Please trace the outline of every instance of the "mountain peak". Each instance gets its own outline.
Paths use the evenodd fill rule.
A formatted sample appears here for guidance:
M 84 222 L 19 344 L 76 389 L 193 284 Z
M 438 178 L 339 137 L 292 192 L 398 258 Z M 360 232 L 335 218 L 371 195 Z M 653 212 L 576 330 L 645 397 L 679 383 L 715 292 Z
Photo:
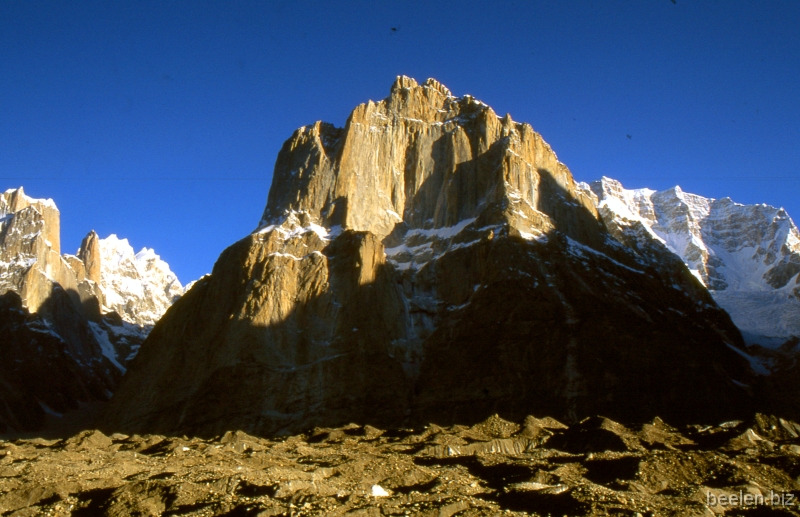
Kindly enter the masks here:
M 126 320 L 141 326 L 152 326 L 182 293 L 183 289 L 177 277 L 171 270 L 169 266 L 152 248 L 142 248 L 137 254 L 126 238 L 120 239 L 114 233 L 98 241 L 98 250 L 101 257 L 102 270 L 100 287 L 104 296 L 104 304 L 107 311 L 115 311 Z
M 589 234 L 576 231 L 579 226 L 600 226 L 593 202 L 578 189 L 567 167 L 560 163 L 551 148 L 530 125 L 514 122 L 510 115 L 500 118 L 490 107 L 468 95 L 458 98 L 434 78 L 421 86 L 412 78 L 401 76 L 396 79 L 388 98 L 378 102 L 369 101 L 355 108 L 342 129 L 320 122 L 300 129 L 285 143 L 278 156 L 272 185 L 260 227 L 282 223 L 291 212 L 304 212 L 321 226 L 371 232 L 383 238 L 391 234 L 400 235 L 412 229 L 432 229 L 452 227 L 465 220 L 477 218 L 491 207 L 524 235 L 537 235 L 558 227 L 582 242 Z M 550 193 L 570 199 L 577 209 L 555 211 Z
M 442 95 L 446 97 L 452 97 L 451 91 L 444 85 L 434 78 L 429 78 L 420 86 L 418 82 L 413 78 L 403 75 L 399 75 L 395 80 L 390 90 L 390 95 L 398 92 L 402 90 L 410 90 L 420 88 L 428 88 L 434 90 Z
M 445 86 L 434 78 L 428 78 L 424 85 L 426 87 L 434 89 L 438 91 L 442 94 L 448 97 L 452 97 L 451 91 Z
M 399 75 L 401 76 L 397 76 L 391 88 L 392 93 L 398 90 L 405 89 L 409 89 L 418 87 L 418 84 L 416 80 L 410 77 L 403 75 Z
M 37 215 L 23 216 L 21 218 L 34 219 L 40 219 L 44 238 L 42 242 L 56 254 L 60 253 L 60 214 L 57 207 L 52 199 L 38 199 L 27 196 L 22 186 L 17 189 L 9 189 L 0 196 L 0 215 L 5 216 L 22 212 L 27 209 L 34 210 Z

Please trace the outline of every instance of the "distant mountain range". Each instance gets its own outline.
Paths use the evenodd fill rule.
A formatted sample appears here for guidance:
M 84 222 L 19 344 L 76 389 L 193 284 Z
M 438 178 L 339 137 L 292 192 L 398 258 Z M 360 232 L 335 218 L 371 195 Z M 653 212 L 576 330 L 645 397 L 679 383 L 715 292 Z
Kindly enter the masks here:
M 3 345 L 0 351 L 0 434 L 36 432 L 49 425 L 59 427 L 66 414 L 85 409 L 109 399 L 126 368 L 155 322 L 182 292 L 181 285 L 165 263 L 152 250 L 144 249 L 136 256 L 126 241 L 113 236 L 103 240 L 90 231 L 75 255 L 60 254 L 60 214 L 53 200 L 31 199 L 19 188 L 0 194 L 0 294 L 2 298 L 0 324 Z
M 0 319 L 13 346 L 4 348 L 2 379 L 0 419 L 7 433 L 41 430 L 73 415 L 104 413 L 98 423 L 109 432 L 214 435 L 233 428 L 264 436 L 356 422 L 386 427 L 477 422 L 496 412 L 513 419 L 534 413 L 573 422 L 598 413 L 627 422 L 661 417 L 672 422 L 718 422 L 764 410 L 796 418 L 800 407 L 791 395 L 798 389 L 797 359 L 800 328 L 800 233 L 783 209 L 709 199 L 680 191 L 626 190 L 614 179 L 578 184 L 537 132 L 469 96 L 456 97 L 440 83 L 399 77 L 385 100 L 358 105 L 342 128 L 321 122 L 297 129 L 279 153 L 264 215 L 253 233 L 223 251 L 211 274 L 184 288 L 152 249 L 135 253 L 126 240 L 89 233 L 76 255 L 60 255 L 57 209 L 52 201 L 29 199 L 19 188 L 0 197 Z M 52 381 L 34 386 L 30 379 L 44 376 Z

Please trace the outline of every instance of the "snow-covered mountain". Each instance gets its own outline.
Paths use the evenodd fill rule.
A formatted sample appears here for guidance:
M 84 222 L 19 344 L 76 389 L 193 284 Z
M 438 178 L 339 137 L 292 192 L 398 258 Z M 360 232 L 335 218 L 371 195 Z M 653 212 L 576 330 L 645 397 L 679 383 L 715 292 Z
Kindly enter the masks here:
M 684 192 L 678 187 L 658 192 L 650 189 L 625 190 L 619 181 L 604 177 L 583 188 L 596 195 L 598 211 L 611 232 L 620 239 L 644 242 L 653 238 L 662 243 L 685 262 L 692 272 L 710 291 L 716 302 L 727 311 L 748 342 L 775 347 L 800 334 L 800 232 L 784 209 L 765 205 L 745 205 L 736 203 L 729 198 L 713 199 Z
M 183 293 L 183 289 L 176 275 L 171 271 L 169 266 L 153 249 L 143 248 L 136 254 L 127 239 L 121 239 L 113 234 L 106 238 L 99 240 L 101 272 L 100 286 L 103 296 L 104 312 L 115 311 L 125 320 L 147 328 L 152 327 L 177 298 Z

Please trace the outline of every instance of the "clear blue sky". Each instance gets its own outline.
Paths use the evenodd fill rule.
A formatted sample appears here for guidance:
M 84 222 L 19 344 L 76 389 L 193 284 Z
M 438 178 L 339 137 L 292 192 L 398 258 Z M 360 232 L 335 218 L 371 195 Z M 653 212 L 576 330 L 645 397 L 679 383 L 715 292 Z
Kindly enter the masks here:
M 457 95 L 470 94 L 538 130 L 580 181 L 590 181 L 605 175 L 620 179 L 627 188 L 675 186 L 706 196 L 782 206 L 800 220 L 800 7 L 800 1 L 685 0 L 458 2 L 373 0 L 361 2 L 79 1 L 1 0 L 0 11 L 0 189 L 23 186 L 31 196 L 54 198 L 62 213 L 62 249 L 73 252 L 89 229 L 128 238 L 135 248 L 152 247 L 168 262 L 184 284 L 210 270 L 220 251 L 255 228 L 265 204 L 277 151 L 295 128 L 322 119 L 340 126 L 356 104 L 385 97 L 395 76 L 436 77 Z

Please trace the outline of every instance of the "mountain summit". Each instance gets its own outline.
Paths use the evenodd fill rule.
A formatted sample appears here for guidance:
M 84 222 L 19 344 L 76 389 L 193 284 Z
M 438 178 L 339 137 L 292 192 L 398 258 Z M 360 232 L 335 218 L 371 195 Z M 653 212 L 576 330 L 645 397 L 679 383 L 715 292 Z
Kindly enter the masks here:
M 365 103 L 353 110 L 344 129 L 320 122 L 300 129 L 285 143 L 277 161 L 263 224 L 281 223 L 291 212 L 304 214 L 326 227 L 338 227 L 369 232 L 381 239 L 392 233 L 400 234 L 406 230 L 453 227 L 479 217 L 491 206 L 497 214 L 506 211 L 506 217 L 520 232 L 541 235 L 558 225 L 560 230 L 579 240 L 596 239 L 599 227 L 593 201 L 576 190 L 570 173 L 543 139 L 527 124 L 514 122 L 509 115 L 498 117 L 491 108 L 470 96 L 454 98 L 449 90 L 431 78 L 421 87 L 412 78 L 398 77 L 385 101 Z M 576 204 L 572 209 L 563 207 L 556 213 L 557 190 L 569 192 Z
M 108 407 L 103 424 L 112 431 L 214 435 L 233 428 L 266 435 L 352 422 L 389 426 L 479 421 L 496 412 L 511 418 L 547 413 L 570 422 L 598 413 L 622 420 L 644 420 L 658 415 L 672 421 L 716 421 L 749 413 L 753 405 L 747 387 L 754 375 L 744 357 L 742 335 L 686 266 L 663 246 L 638 250 L 611 237 L 596 209 L 594 196 L 577 186 L 567 168 L 531 126 L 502 116 L 471 96 L 456 97 L 433 78 L 421 85 L 407 77 L 398 77 L 385 100 L 358 105 L 342 128 L 321 122 L 298 129 L 279 151 L 265 214 L 254 232 L 222 252 L 211 274 L 198 281 L 156 324 Z

